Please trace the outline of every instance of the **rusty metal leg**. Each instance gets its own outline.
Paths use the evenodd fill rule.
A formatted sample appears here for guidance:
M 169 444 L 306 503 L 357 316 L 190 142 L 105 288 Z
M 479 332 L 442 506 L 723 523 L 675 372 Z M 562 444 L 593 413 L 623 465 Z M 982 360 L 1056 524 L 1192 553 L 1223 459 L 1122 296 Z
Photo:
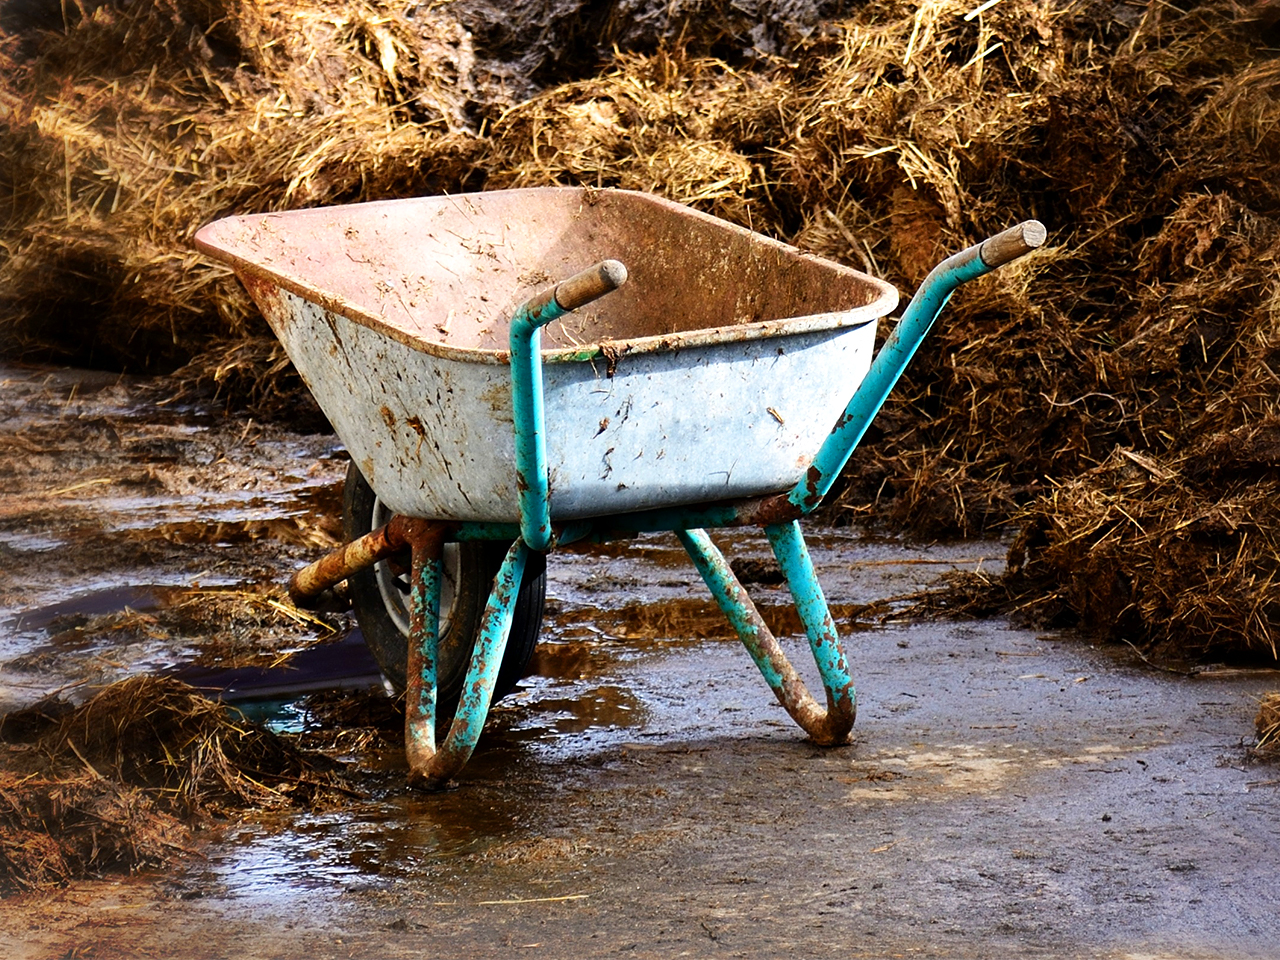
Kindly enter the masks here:
M 697 529 L 675 531 L 715 598 L 776 696 L 792 718 L 818 745 L 831 746 L 848 742 L 856 714 L 856 700 L 836 631 L 796 525 L 784 523 L 777 528 L 796 527 L 791 533 L 768 528 L 773 546 L 788 579 L 822 676 L 828 704 L 825 710 L 814 700 L 759 613 L 755 605 L 705 531 Z
M 855 721 L 856 711 L 856 692 L 839 636 L 798 523 L 793 521 L 764 527 L 773 551 L 786 580 L 808 639 L 811 651 L 820 673 L 827 696 L 827 735 L 833 738 L 832 742 L 845 742 Z
M 436 753 L 437 685 L 440 594 L 443 545 L 442 537 L 438 536 L 417 537 L 413 543 L 410 602 L 410 632 L 407 657 L 405 714 L 406 730 L 406 752 L 411 772 L 429 766 Z
M 435 662 L 438 640 L 439 540 L 435 545 L 414 546 L 414 581 L 411 596 L 411 628 L 406 717 L 406 746 L 411 776 L 429 787 L 439 787 L 460 771 L 472 754 L 483 728 L 508 638 L 528 551 L 522 540 L 517 540 L 508 552 L 497 575 L 481 623 L 462 693 L 448 736 L 437 751 L 435 744 L 436 708 Z

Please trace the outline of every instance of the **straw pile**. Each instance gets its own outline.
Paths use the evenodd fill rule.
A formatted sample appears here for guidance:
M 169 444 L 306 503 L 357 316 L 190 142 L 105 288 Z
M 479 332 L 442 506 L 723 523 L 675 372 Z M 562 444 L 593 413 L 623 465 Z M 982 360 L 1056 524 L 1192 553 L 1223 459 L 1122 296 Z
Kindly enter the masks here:
M 255 382 L 285 369 L 244 295 L 223 269 L 205 263 L 188 245 L 194 230 L 222 212 L 265 210 L 457 187 L 473 138 L 457 137 L 466 90 L 467 39 L 456 23 L 424 12 L 412 21 L 376 5 L 259 3 L 254 0 L 158 0 L 146 3 L 93 5 L 90 15 L 67 3 L 68 28 L 24 37 L 39 55 L 22 58 L 16 38 L 8 37 L 3 74 L 0 190 L 10 205 L 0 281 L 11 339 L 53 348 L 76 363 L 168 370 L 199 355 L 213 379 Z
M 1032 215 L 1050 226 L 1053 248 L 964 290 L 866 441 L 841 500 L 848 518 L 882 518 L 924 537 L 966 535 L 1014 521 L 1023 526 L 1011 587 L 1034 610 L 1064 612 L 1099 633 L 1212 653 L 1274 656 L 1275 528 L 1272 486 L 1280 312 L 1275 267 L 1280 245 L 1280 64 L 1270 3 L 1114 3 L 1089 0 L 870 0 L 837 19 L 771 35 L 762 3 L 751 28 L 740 3 L 631 4 L 633 30 L 617 5 L 597 24 L 552 3 L 539 27 L 524 3 L 510 16 L 515 37 L 462 1 L 407 13 L 376 0 L 283 3 L 242 0 L 158 0 L 102 5 L 39 37 L 7 27 L 0 194 L 7 197 L 0 279 L 6 328 L 17 343 L 54 345 L 79 361 L 173 368 L 245 393 L 275 389 L 288 369 L 232 282 L 186 247 L 195 227 L 221 214 L 434 191 L 566 183 L 656 191 L 912 287 L 941 255 Z M 528 71 L 504 81 L 498 63 L 505 54 Z M 620 46 L 595 69 L 593 39 Z
M 312 804 L 341 788 L 314 760 L 257 724 L 247 722 L 177 681 L 140 677 L 113 684 L 73 711 L 55 701 L 0 719 L 0 737 L 9 744 L 0 771 L 0 889 L 32 888 L 110 869 L 127 869 L 156 864 L 190 851 L 193 827 L 200 819 L 247 810 Z

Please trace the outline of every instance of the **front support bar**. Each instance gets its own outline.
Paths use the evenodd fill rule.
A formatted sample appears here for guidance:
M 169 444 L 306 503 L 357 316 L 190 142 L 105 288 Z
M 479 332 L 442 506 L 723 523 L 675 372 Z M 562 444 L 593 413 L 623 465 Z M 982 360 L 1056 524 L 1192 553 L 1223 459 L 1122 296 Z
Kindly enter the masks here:
M 717 602 L 780 703 L 800 727 L 819 745 L 830 746 L 847 743 L 856 717 L 856 691 L 846 663 L 837 632 L 797 523 L 770 526 L 765 529 L 794 599 L 824 685 L 827 704 L 824 710 L 812 697 L 721 552 L 702 529 L 676 530 L 678 536 Z
M 483 615 L 478 636 L 455 714 L 444 742 L 437 748 L 438 699 L 437 694 L 438 634 L 442 539 L 435 537 L 415 542 L 413 556 L 413 580 L 410 598 L 411 621 L 406 694 L 406 749 L 411 778 L 430 788 L 438 788 L 462 770 L 472 753 L 482 732 L 510 632 L 517 597 L 529 550 L 519 539 L 511 546 L 498 572 Z

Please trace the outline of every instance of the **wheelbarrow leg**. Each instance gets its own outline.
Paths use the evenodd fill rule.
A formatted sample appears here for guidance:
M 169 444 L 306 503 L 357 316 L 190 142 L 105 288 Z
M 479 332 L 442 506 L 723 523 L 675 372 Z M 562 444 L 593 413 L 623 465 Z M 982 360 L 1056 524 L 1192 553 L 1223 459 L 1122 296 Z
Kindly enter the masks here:
M 485 610 L 457 709 L 444 744 L 436 748 L 438 628 L 442 538 L 437 537 L 413 543 L 413 581 L 411 593 L 411 620 L 406 699 L 406 748 L 411 778 L 434 788 L 442 785 L 461 770 L 470 757 L 482 732 L 508 638 L 529 549 L 518 539 L 509 550 L 498 573 Z
M 825 688 L 827 704 L 825 711 L 812 697 L 720 551 L 702 529 L 675 531 L 722 609 L 783 707 L 818 745 L 831 746 L 848 742 L 856 714 L 856 693 L 832 619 L 797 522 L 766 526 L 767 534 L 787 581 L 804 627 Z
M 429 768 L 436 754 L 435 728 L 437 716 L 439 616 L 443 541 L 439 536 L 416 539 L 412 544 L 410 608 L 410 630 L 407 655 L 405 716 L 406 720 L 406 752 L 411 771 L 415 773 Z

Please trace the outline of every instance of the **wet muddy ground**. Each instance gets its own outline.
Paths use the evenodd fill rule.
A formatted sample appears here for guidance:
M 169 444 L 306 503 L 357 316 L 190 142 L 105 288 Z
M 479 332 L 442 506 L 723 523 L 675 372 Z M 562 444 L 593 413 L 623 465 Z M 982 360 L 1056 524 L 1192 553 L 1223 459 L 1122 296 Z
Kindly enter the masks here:
M 810 535 L 816 562 L 848 641 L 861 703 L 854 745 L 825 751 L 802 740 L 733 640 L 671 537 L 653 537 L 603 551 L 555 554 L 549 567 L 548 616 L 534 676 L 497 709 L 476 756 L 455 788 L 437 796 L 407 790 L 398 742 L 373 728 L 344 731 L 333 721 L 333 702 L 377 713 L 379 680 L 346 616 L 300 619 L 279 601 L 283 575 L 333 542 L 344 458 L 336 440 L 223 417 L 214 404 L 166 404 L 156 384 L 91 374 L 9 367 L 0 373 L 0 713 L 59 689 L 75 697 L 129 673 L 181 671 L 352 764 L 362 797 L 328 811 L 258 816 L 214 830 L 200 857 L 153 874 L 78 882 L 63 890 L 8 898 L 0 912 L 0 953 L 6 956 L 597 956 L 1276 957 L 1280 831 L 1274 812 L 1280 773 L 1245 762 L 1257 695 L 1276 686 L 1276 675 L 1212 669 L 1192 677 L 1159 672 L 1073 638 L 1017 630 L 1002 622 L 890 622 L 853 629 L 855 607 L 922 588 L 947 569 L 999 569 L 1005 547 L 993 542 L 921 547 L 817 528 Z M 761 608 L 787 630 L 783 591 L 759 585 Z M 764 557 L 758 536 L 719 537 L 730 556 Z M 344 688 L 324 708 L 307 693 Z

